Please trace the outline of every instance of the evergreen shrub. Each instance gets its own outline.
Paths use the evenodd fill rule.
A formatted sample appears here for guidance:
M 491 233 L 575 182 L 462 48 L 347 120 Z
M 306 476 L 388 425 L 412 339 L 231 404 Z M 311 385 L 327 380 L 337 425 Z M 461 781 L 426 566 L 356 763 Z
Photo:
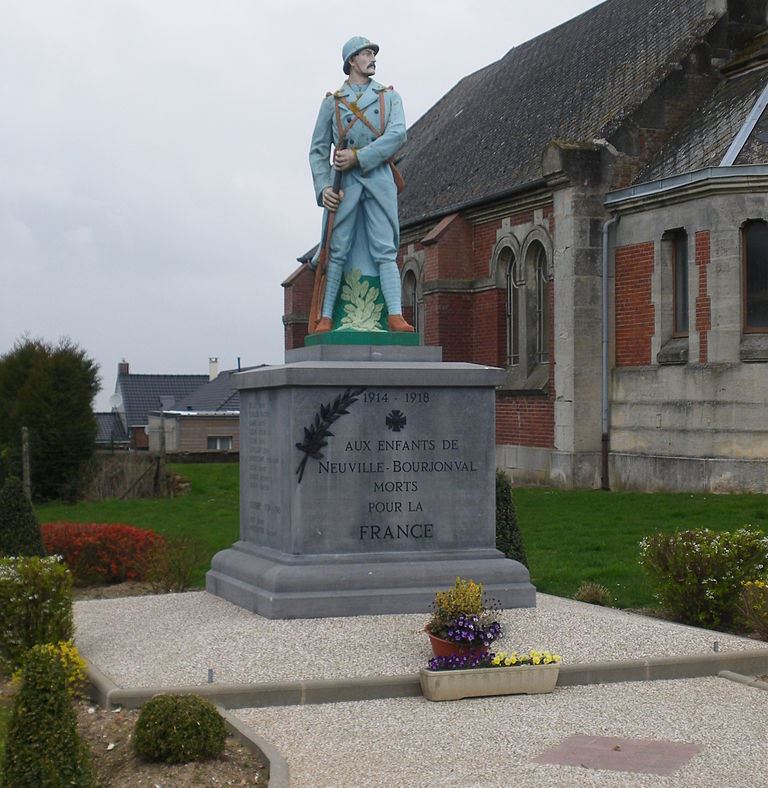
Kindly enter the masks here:
M 518 522 L 516 509 L 513 498 L 511 481 L 505 473 L 497 469 L 496 474 L 496 547 L 508 558 L 518 561 L 527 567 L 528 563 Z
M 87 666 L 79 651 L 71 640 L 54 643 L 48 643 L 35 646 L 25 654 L 24 661 L 33 653 L 43 652 L 58 660 L 64 672 L 66 686 L 71 698 L 75 699 L 81 697 L 84 693 L 87 681 Z M 12 675 L 12 683 L 19 688 L 22 682 L 24 669 L 23 665 Z
M 708 529 L 689 530 L 672 534 L 655 533 L 640 542 L 640 563 L 656 590 L 656 596 L 660 603 L 677 621 L 697 626 L 720 628 L 732 626 L 736 620 L 744 582 L 764 577 L 768 564 L 768 539 L 760 531 L 747 526 L 732 532 L 715 532 Z
M 0 669 L 10 673 L 23 664 L 25 652 L 36 645 L 70 640 L 73 635 L 72 600 L 72 576 L 58 556 L 43 557 L 0 558 Z
M 153 531 L 122 524 L 53 522 L 43 524 L 41 529 L 44 544 L 49 553 L 61 555 L 72 573 L 77 584 L 84 585 L 95 583 L 116 583 L 128 580 L 146 580 L 147 570 L 155 550 L 164 543 L 164 538 Z
M 21 688 L 15 697 L 7 733 L 5 756 L 0 773 L 0 783 L 10 788 L 29 788 L 40 786 L 47 788 L 63 788 L 67 786 L 87 788 L 93 785 L 88 751 L 78 737 L 75 713 L 67 687 L 64 671 L 58 658 L 42 647 L 34 647 L 28 654 L 23 668 Z
M 45 555 L 39 524 L 32 507 L 24 492 L 22 482 L 16 477 L 8 476 L 0 490 L 0 556 Z
M 134 732 L 134 746 L 136 754 L 148 760 L 176 764 L 217 758 L 222 754 L 225 745 L 226 731 L 223 718 L 210 702 L 196 695 L 174 695 L 168 694 L 155 696 L 142 707 Z

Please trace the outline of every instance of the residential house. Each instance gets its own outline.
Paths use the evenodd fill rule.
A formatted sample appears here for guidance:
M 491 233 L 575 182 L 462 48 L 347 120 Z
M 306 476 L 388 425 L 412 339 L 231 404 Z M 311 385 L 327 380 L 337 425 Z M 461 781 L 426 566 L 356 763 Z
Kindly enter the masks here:
M 114 394 L 112 398 L 113 411 L 119 418 L 132 449 L 145 450 L 149 448 L 148 424 L 150 412 L 172 407 L 209 380 L 209 375 L 134 374 L 130 372 L 129 363 L 124 360 L 118 364 L 118 371 Z
M 149 431 L 149 449 L 156 452 L 162 449 L 169 453 L 230 453 L 235 455 L 239 454 L 239 392 L 232 387 L 231 376 L 235 373 L 252 367 L 222 372 L 179 401 L 175 406 L 151 412 L 148 417 Z

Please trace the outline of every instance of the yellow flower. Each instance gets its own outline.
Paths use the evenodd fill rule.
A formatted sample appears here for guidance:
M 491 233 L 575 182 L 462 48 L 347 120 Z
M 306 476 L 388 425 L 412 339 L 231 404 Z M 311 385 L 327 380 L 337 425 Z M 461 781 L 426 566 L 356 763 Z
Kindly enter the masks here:
M 541 658 L 537 655 L 533 657 L 532 656 L 532 660 L 533 664 L 537 665 L 540 664 L 541 660 Z

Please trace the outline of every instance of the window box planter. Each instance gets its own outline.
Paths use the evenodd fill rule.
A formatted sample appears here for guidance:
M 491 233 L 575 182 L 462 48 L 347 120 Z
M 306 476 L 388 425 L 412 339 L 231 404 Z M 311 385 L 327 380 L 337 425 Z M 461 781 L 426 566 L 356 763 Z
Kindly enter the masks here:
M 556 685 L 560 666 L 556 663 L 538 665 L 524 665 L 505 667 L 487 667 L 472 669 L 432 671 L 425 668 L 420 669 L 420 681 L 423 696 L 432 701 L 455 700 L 471 697 L 480 697 L 515 694 L 536 694 L 551 693 Z

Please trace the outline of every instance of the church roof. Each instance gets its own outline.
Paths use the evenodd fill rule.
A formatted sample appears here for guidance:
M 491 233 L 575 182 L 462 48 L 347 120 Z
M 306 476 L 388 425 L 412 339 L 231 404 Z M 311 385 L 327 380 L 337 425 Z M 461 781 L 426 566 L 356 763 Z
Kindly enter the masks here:
M 719 165 L 768 84 L 768 67 L 732 76 L 723 81 L 679 129 L 674 133 L 652 161 L 638 174 L 635 183 L 646 182 Z M 754 164 L 768 162 L 768 113 L 764 112 L 733 164 Z
M 397 165 L 406 179 L 406 188 L 400 197 L 401 225 L 406 226 L 445 214 L 481 200 L 490 200 L 542 177 L 542 155 L 547 144 L 554 139 L 572 142 L 608 138 L 639 107 L 717 22 L 722 14 L 707 12 L 707 0 L 608 0 L 578 17 L 510 50 L 503 58 L 464 78 L 408 130 L 408 139 Z

